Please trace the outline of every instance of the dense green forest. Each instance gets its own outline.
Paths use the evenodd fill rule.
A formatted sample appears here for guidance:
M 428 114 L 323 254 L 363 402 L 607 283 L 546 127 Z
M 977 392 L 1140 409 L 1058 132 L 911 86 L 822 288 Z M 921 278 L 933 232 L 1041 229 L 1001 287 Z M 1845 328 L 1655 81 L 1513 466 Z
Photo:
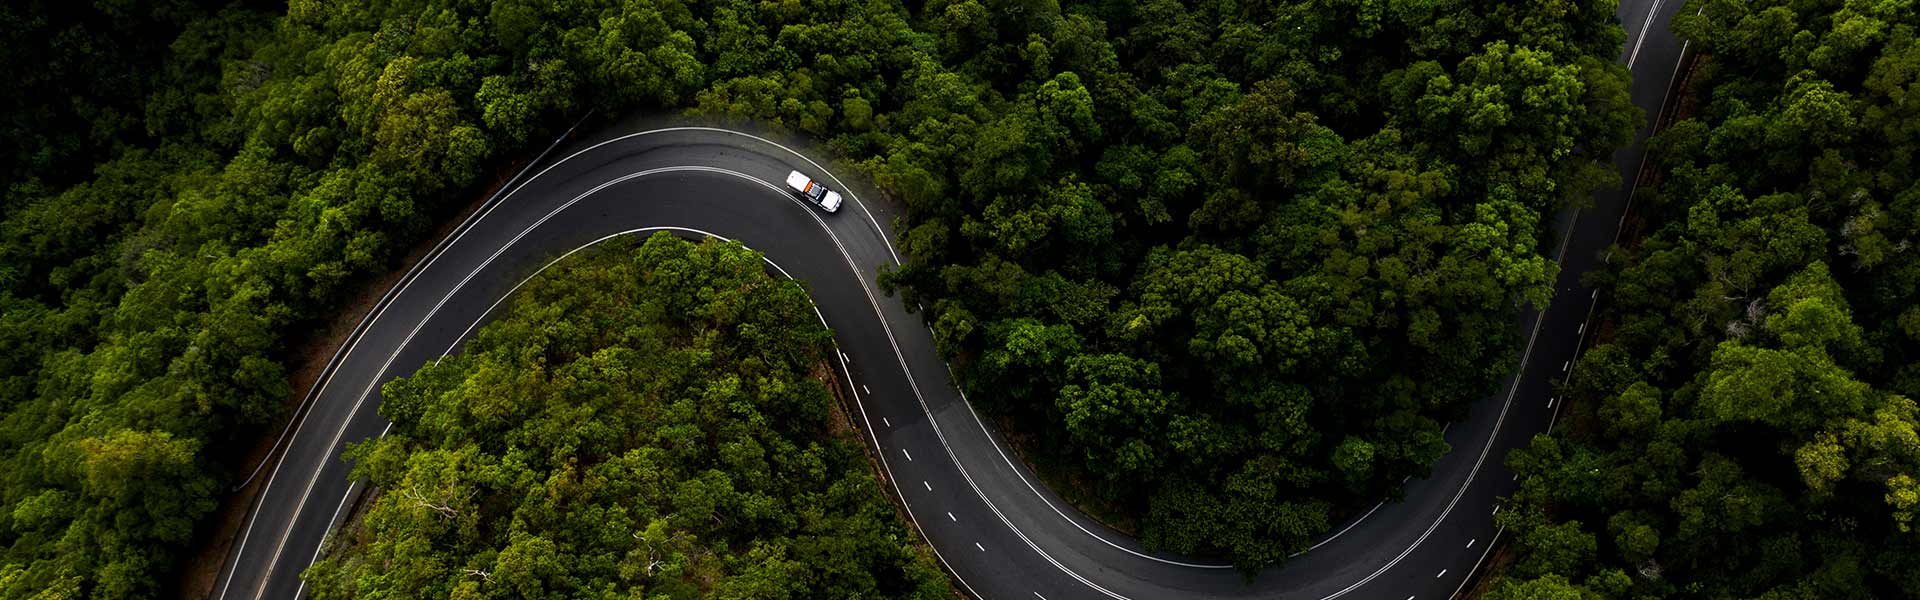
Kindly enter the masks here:
M 1624 40 L 1610 2 L 1200 2 L 1188 7 L 1167 1 L 1064 3 L 1060 18 L 1037 21 L 966 0 L 928 7 L 921 19 L 954 69 L 989 86 L 989 100 L 950 105 L 946 115 L 922 118 L 911 104 L 887 123 L 907 137 L 872 165 L 881 184 L 897 190 L 910 212 L 902 243 L 914 261 L 890 277 L 927 316 L 972 398 L 1041 441 L 1037 450 L 1090 480 L 1094 493 L 1133 517 L 1148 546 L 1227 558 L 1248 570 L 1298 552 L 1343 513 L 1396 490 L 1447 450 L 1439 431 L 1511 369 L 1517 352 L 1514 324 L 1519 305 L 1544 306 L 1557 268 L 1546 258 L 1554 212 L 1619 179 L 1603 161 L 1640 121 L 1625 95 L 1626 71 L 1612 62 Z
M 315 598 L 949 598 L 945 576 L 927 553 L 917 552 L 845 418 L 833 419 L 827 362 L 832 343 L 799 282 L 771 278 L 759 254 L 733 243 L 692 243 L 660 232 L 639 245 L 626 236 L 566 260 L 534 279 L 460 353 L 386 385 L 381 413 L 394 422 L 389 436 L 353 447 L 357 473 L 381 491 L 362 520 L 337 535 L 334 551 L 305 574 Z
M 1615 56 L 1622 40 L 1610 0 L 1377 2 L 1300 0 L 1264 4 L 1030 0 L 761 2 L 748 0 L 289 1 L 284 7 L 218 3 L 36 2 L 9 5 L 5 64 L 18 92 L 4 106 L 8 184 L 0 201 L 0 516 L 0 597 L 153 597 L 239 466 L 230 462 L 286 416 L 290 350 L 362 287 L 559 127 L 593 108 L 606 115 L 669 111 L 750 119 L 823 140 L 909 208 L 901 241 L 913 264 L 888 277 L 912 303 L 924 303 L 939 339 L 984 407 L 1048 441 L 1034 450 L 1073 473 L 1102 473 L 1092 492 L 1131 515 L 1152 546 L 1230 557 L 1248 568 L 1286 556 L 1343 508 L 1389 493 L 1444 449 L 1438 430 L 1511 364 L 1515 305 L 1548 301 L 1550 212 L 1614 181 L 1601 159 L 1636 123 Z
M 1745 1 L 1690 2 L 1673 27 L 1699 48 L 1698 71 L 1681 103 L 1687 114 L 1657 136 L 1650 148 L 1659 179 L 1643 182 L 1634 210 L 1646 228 L 1614 249 L 1610 268 L 1592 277 L 1603 288 L 1599 342 L 1580 359 L 1567 394 L 1574 400 L 1560 427 L 1508 461 L 1524 479 L 1511 511 L 1501 513 L 1520 558 L 1490 599 L 1667 598 L 1909 598 L 1920 596 L 1920 409 L 1920 248 L 1920 103 L 1920 18 L 1910 3 Z

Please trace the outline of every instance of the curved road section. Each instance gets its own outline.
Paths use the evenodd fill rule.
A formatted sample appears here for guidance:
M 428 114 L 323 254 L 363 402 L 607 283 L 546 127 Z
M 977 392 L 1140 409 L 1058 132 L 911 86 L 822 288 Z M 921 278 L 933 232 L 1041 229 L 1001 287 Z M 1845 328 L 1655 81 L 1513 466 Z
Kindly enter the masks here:
M 1550 381 L 1564 378 L 1584 336 L 1596 294 L 1577 283 L 1614 239 L 1631 190 L 1601 194 L 1592 209 L 1561 214 L 1557 299 L 1547 312 L 1526 314 L 1520 324 L 1528 336 L 1519 372 L 1446 433 L 1453 450 L 1434 465 L 1432 477 L 1407 483 L 1405 501 L 1377 506 L 1298 556 L 1249 580 L 1219 564 L 1152 553 L 1072 510 L 1017 462 L 956 389 L 923 321 L 877 287 L 876 269 L 900 260 L 890 245 L 892 215 L 852 194 L 838 214 L 824 214 L 780 190 L 790 169 L 821 177 L 843 192 L 855 191 L 822 166 L 779 143 L 736 131 L 688 127 L 630 133 L 579 143 L 465 222 L 370 313 L 310 398 L 310 406 L 297 420 L 215 588 L 218 600 L 298 597 L 300 576 L 359 489 L 339 455 L 347 443 L 383 435 L 387 424 L 378 414 L 379 385 L 452 351 L 528 276 L 568 253 L 618 234 L 660 230 L 735 239 L 763 252 L 782 272 L 805 282 L 839 346 L 842 377 L 896 494 L 960 586 L 976 597 L 997 599 L 1330 598 L 1439 599 L 1455 596 L 1497 540 L 1497 498 L 1515 489 L 1502 458 L 1553 423 Z M 1685 47 L 1665 31 L 1681 0 L 1626 0 L 1618 15 L 1630 35 L 1620 60 L 1634 70 L 1633 101 L 1651 116 L 1659 114 Z M 1613 162 L 1631 182 L 1644 158 L 1645 129 Z

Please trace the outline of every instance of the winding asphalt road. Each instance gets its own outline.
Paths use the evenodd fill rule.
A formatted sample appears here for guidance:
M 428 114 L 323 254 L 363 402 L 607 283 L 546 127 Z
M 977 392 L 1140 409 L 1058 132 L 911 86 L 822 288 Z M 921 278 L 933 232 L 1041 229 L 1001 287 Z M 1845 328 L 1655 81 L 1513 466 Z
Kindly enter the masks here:
M 585 139 L 539 165 L 529 179 L 484 206 L 392 289 L 352 336 L 283 438 L 284 449 L 252 511 L 216 586 L 215 599 L 296 598 L 303 589 L 298 576 L 314 559 L 349 499 L 363 491 L 339 456 L 346 443 L 384 434 L 378 385 L 453 351 L 519 283 L 558 257 L 614 235 L 664 230 L 738 240 L 766 254 L 781 271 L 805 282 L 842 352 L 840 378 L 857 399 L 864 425 L 899 498 L 963 590 L 991 599 L 1160 598 L 1442 599 L 1456 594 L 1496 542 L 1496 499 L 1515 488 L 1503 456 L 1550 426 L 1555 412 L 1549 381 L 1564 377 L 1583 339 L 1596 295 L 1577 282 L 1614 239 L 1630 192 L 1603 192 L 1590 209 L 1562 213 L 1557 296 L 1549 311 L 1525 314 L 1520 324 L 1528 339 L 1518 374 L 1446 432 L 1453 450 L 1435 464 L 1431 478 L 1407 482 L 1405 501 L 1376 506 L 1305 553 L 1248 581 L 1225 566 L 1155 554 L 1073 511 L 1019 464 L 955 389 L 921 318 L 877 290 L 876 267 L 900 260 L 890 243 L 892 215 L 852 194 L 839 214 L 826 215 L 782 193 L 779 183 L 790 168 L 826 178 L 835 189 L 860 192 L 795 150 L 750 134 L 707 128 L 671 128 Z M 1618 15 L 1630 35 L 1620 60 L 1634 70 L 1633 99 L 1650 117 L 1659 113 L 1684 48 L 1666 29 L 1682 0 L 1624 0 Z M 1644 156 L 1645 129 L 1613 162 L 1631 182 Z

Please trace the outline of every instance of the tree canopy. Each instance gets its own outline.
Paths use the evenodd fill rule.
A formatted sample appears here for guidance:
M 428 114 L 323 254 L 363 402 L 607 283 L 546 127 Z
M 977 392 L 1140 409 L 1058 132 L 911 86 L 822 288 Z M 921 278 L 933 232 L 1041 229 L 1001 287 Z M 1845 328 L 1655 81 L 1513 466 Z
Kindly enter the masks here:
M 390 435 L 352 447 L 355 471 L 379 490 L 364 518 L 335 535 L 329 555 L 304 574 L 315 598 L 443 597 L 448 598 L 944 598 L 950 588 L 924 547 L 916 550 L 843 415 L 835 422 L 827 357 L 833 343 L 798 282 L 770 277 L 759 254 L 732 243 L 684 241 L 660 232 L 639 245 L 626 236 L 562 261 L 528 283 L 459 353 L 385 385 L 381 413 L 394 421 Z
M 900 239 L 913 260 L 886 278 L 926 315 L 971 396 L 1012 426 L 1041 434 L 1036 451 L 1080 474 L 1157 548 L 1227 557 L 1246 570 L 1281 560 L 1357 506 L 1389 494 L 1447 450 L 1439 432 L 1512 367 L 1516 306 L 1545 306 L 1557 268 L 1545 255 L 1553 213 L 1616 179 L 1602 161 L 1637 125 L 1622 68 L 1611 62 L 1622 40 L 1610 2 L 1370 4 L 1289 1 L 1260 7 L 1169 2 L 1021 4 L 969 1 L 928 5 L 920 20 L 945 42 L 945 59 L 988 90 L 986 102 L 955 102 L 954 79 L 909 74 L 907 101 L 881 131 L 860 136 L 890 150 L 865 164 L 910 207 Z
M 1581 357 L 1566 393 L 1573 401 L 1565 425 L 1508 459 L 1523 483 L 1503 521 L 1515 535 L 1520 558 L 1494 598 L 1893 598 L 1920 595 L 1920 535 L 1913 520 L 1920 503 L 1920 408 L 1920 256 L 1912 246 L 1920 227 L 1920 180 L 1913 161 L 1920 148 L 1911 93 L 1920 92 L 1916 13 L 1899 3 L 1735 1 L 1689 2 L 1673 28 L 1699 46 L 1696 72 L 1680 104 L 1688 109 L 1649 145 L 1658 178 L 1642 183 L 1632 219 L 1647 225 L 1613 250 L 1610 267 L 1592 277 L 1604 289 L 1599 342 Z

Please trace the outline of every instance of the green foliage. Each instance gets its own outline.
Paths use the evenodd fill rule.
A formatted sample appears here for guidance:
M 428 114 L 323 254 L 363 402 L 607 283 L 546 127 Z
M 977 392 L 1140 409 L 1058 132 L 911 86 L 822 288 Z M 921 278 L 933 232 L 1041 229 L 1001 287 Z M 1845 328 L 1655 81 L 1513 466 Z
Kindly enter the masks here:
M 27 158 L 0 208 L 0 507 L 118 506 L 57 461 L 79 441 L 136 432 L 177 472 L 147 494 L 175 498 L 177 518 L 198 522 L 240 450 L 285 409 L 288 348 L 374 274 L 386 271 L 507 162 L 590 108 L 606 115 L 685 109 L 708 117 L 745 118 L 821 139 L 907 207 L 898 244 L 912 260 L 885 279 L 912 304 L 925 304 L 938 341 L 982 406 L 1030 426 L 1064 464 L 1107 475 L 1095 492 L 1134 514 L 1148 543 L 1180 552 L 1225 555 L 1248 569 L 1285 557 L 1340 516 L 1329 511 L 1387 495 L 1446 449 L 1437 431 L 1509 370 L 1515 303 L 1545 304 L 1556 267 L 1542 255 L 1551 212 L 1611 180 L 1604 160 L 1634 125 L 1622 70 L 1610 63 L 1623 38 L 1610 1 L 1369 3 L 1297 0 L 1266 5 L 945 1 L 909 6 L 875 0 L 686 3 L 678 0 L 293 2 L 279 16 L 238 4 L 213 11 L 166 3 L 143 15 L 32 5 L 6 57 L 71 56 L 70 67 L 4 60 L 28 92 L 8 106 L 8 153 Z M 0 511 L 0 599 L 70 589 L 81 595 L 151 597 L 186 538 L 174 521 L 114 525 L 117 515 L 36 509 Z M 1793 141 L 1839 139 L 1847 125 L 1905 131 L 1909 109 L 1809 79 L 1796 82 Z M 1914 197 L 1885 195 L 1848 235 L 1861 261 L 1886 261 L 1903 251 L 1891 220 L 1911 215 Z M 1787 231 L 1786 247 L 1816 254 L 1825 238 L 1796 194 L 1764 195 L 1769 223 L 1730 226 L 1750 236 Z M 1860 21 L 1817 64 L 1859 74 L 1876 42 L 1901 40 L 1898 30 Z M 528 538 L 503 555 L 516 588 L 549 590 L 552 538 Z M 1856 347 L 1830 337 L 1833 311 L 1813 304 L 1796 320 L 1842 366 L 1886 332 L 1865 328 Z M 1742 151 L 1768 136 L 1732 135 L 1674 142 L 1674 152 Z M 1873 68 L 1867 90 L 1905 90 L 1904 70 Z M 63 88 L 92 68 L 132 75 Z M 1857 163 L 1838 157 L 1810 163 L 1832 173 Z M 74 123 L 89 119 L 95 135 L 79 144 Z M 1814 386 L 1822 362 L 1802 357 Z M 792 560 L 769 548 L 767 565 Z
M 287 342 L 329 313 L 370 274 L 386 271 L 498 163 L 498 155 L 588 106 L 628 109 L 679 103 L 706 80 L 687 29 L 697 25 L 685 7 L 605 3 L 565 11 L 513 6 L 292 2 L 280 19 L 237 5 L 212 12 L 181 1 L 137 9 L 114 3 L 66 8 L 36 2 L 4 16 L 31 26 L 8 29 L 7 69 L 32 92 L 7 100 L 8 153 L 39 152 L 20 163 L 34 178 L 15 179 L 0 207 L 0 301 L 9 324 L 1 335 L 0 507 L 45 506 L 0 519 L 0 598 L 28 597 L 44 589 L 71 589 L 95 597 L 151 597 L 236 465 L 227 463 L 285 409 Z M 134 441 L 135 455 L 83 462 L 101 449 L 102 440 Z M 131 491 L 104 484 L 103 476 L 155 473 Z M 83 153 L 118 154 L 89 168 L 71 164 Z M 75 119 L 94 121 L 93 137 L 74 137 Z M 532 20 L 481 21 L 490 9 Z M 70 187 L 71 171 L 93 176 Z
M 1578 587 L 1569 593 L 1645 598 L 1888 598 L 1920 595 L 1920 540 L 1913 532 L 1914 482 L 1920 473 L 1919 340 L 1904 324 L 1920 299 L 1920 257 L 1911 246 L 1920 230 L 1920 184 L 1912 160 L 1920 151 L 1910 106 L 1920 65 L 1915 13 L 1895 2 L 1736 2 L 1712 0 L 1682 8 L 1674 26 L 1703 49 L 1696 110 L 1655 138 L 1651 154 L 1666 177 L 1644 184 L 1638 208 L 1653 226 L 1643 238 L 1614 249 L 1610 269 L 1593 277 L 1612 292 L 1603 312 L 1613 334 L 1583 356 L 1573 379 L 1570 424 L 1509 459 L 1523 479 L 1512 524 L 1520 529 L 1521 558 L 1501 593 Z M 1598 540 L 1597 551 L 1573 558 L 1562 544 L 1535 545 L 1536 535 L 1553 531 Z
M 1149 546 L 1226 557 L 1248 570 L 1283 559 L 1339 518 L 1328 509 L 1386 496 L 1447 449 L 1437 431 L 1506 373 L 1516 350 L 1511 325 L 1517 303 L 1546 304 L 1557 267 L 1544 256 L 1548 218 L 1570 201 L 1617 182 L 1603 160 L 1636 126 L 1625 70 L 1611 62 L 1621 40 L 1610 2 L 1367 4 L 1303 1 L 1248 7 L 1167 2 L 1006 4 L 938 1 L 915 14 L 959 76 L 931 74 L 916 60 L 897 113 L 871 103 L 877 129 L 838 137 L 875 144 L 865 165 L 910 208 L 899 240 L 913 261 L 884 277 L 910 302 L 926 305 L 937 337 L 975 401 L 1037 432 L 1042 451 L 1087 474 L 1107 503 L 1132 511 Z M 963 92 L 970 78 L 986 92 Z
M 855 435 L 831 432 L 825 362 L 832 343 L 798 283 L 770 278 L 759 255 L 736 244 L 686 242 L 661 232 L 639 245 L 625 237 L 563 261 L 532 281 L 460 353 L 385 386 L 382 412 L 395 421 L 390 435 L 353 447 L 356 471 L 380 491 L 362 521 L 341 533 L 340 547 L 304 575 L 315 598 L 406 597 L 586 597 L 627 598 L 945 597 L 948 587 L 929 556 L 918 552 L 881 489 Z
M 1550 575 L 1542 578 L 1523 581 L 1504 581 L 1484 597 L 1488 600 L 1594 600 L 1606 597 L 1584 587 L 1570 583 L 1563 577 L 1556 575 Z

